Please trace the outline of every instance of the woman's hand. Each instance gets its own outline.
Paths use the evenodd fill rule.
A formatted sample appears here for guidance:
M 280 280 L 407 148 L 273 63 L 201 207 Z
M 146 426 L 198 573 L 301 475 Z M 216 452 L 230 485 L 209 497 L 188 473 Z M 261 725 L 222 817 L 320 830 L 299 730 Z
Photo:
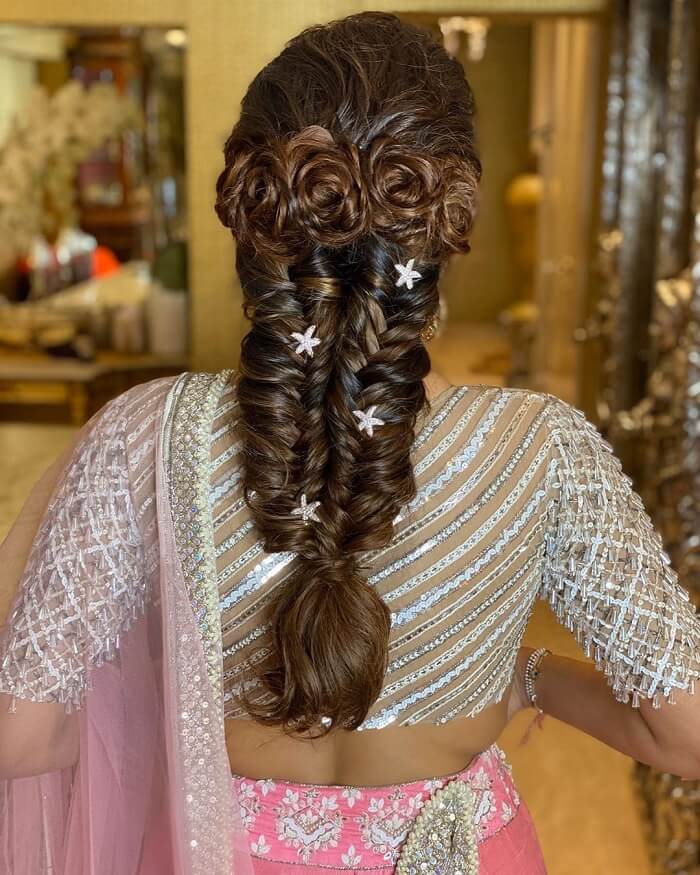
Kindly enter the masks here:
M 516 665 L 508 703 L 507 716 L 509 721 L 518 711 L 531 707 L 531 704 L 525 691 L 525 668 L 528 659 L 534 648 L 526 647 L 521 647 L 516 658 Z
M 589 662 L 549 654 L 537 679 L 537 700 L 544 712 L 596 738 L 615 749 L 664 772 L 668 772 L 689 780 L 700 780 L 700 690 L 695 695 L 675 690 L 676 705 L 663 701 L 657 710 L 648 699 L 643 699 L 638 709 L 615 699 L 605 676 Z M 524 647 L 518 652 L 507 712 L 509 718 L 523 708 L 531 707 L 524 689 L 525 666 L 533 649 Z

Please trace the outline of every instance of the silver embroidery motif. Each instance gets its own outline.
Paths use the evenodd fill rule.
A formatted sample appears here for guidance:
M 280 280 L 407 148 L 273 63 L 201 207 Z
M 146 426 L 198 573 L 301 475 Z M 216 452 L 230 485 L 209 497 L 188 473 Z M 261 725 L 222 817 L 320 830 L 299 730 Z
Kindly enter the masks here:
M 361 728 L 366 729 L 381 728 L 394 722 L 399 713 L 427 699 L 431 705 L 431 710 L 435 708 L 435 693 L 463 675 L 465 671 L 473 665 L 480 667 L 478 661 L 481 657 L 492 652 L 498 645 L 502 646 L 509 639 L 505 632 L 509 626 L 515 626 L 519 636 L 525 629 L 522 615 L 514 612 L 507 619 L 502 627 L 496 629 L 475 649 L 455 666 L 437 677 L 438 679 L 408 695 L 391 706 L 366 719 Z M 397 689 L 413 681 L 414 675 L 409 674 L 395 684 Z M 380 693 L 379 702 L 391 694 L 386 688 Z M 522 604 L 518 609 L 521 613 L 528 608 Z M 404 723 L 414 723 L 414 719 L 406 719 Z
M 208 524 L 209 432 L 214 407 L 229 374 L 185 374 L 179 378 L 167 400 L 162 433 L 162 442 L 177 554 L 181 564 L 187 592 L 172 587 L 172 625 L 169 630 L 171 653 L 175 661 L 172 674 L 175 683 L 171 692 L 178 708 L 179 752 L 182 762 L 180 793 L 184 807 L 183 827 L 188 855 L 182 866 L 193 875 L 224 875 L 231 872 L 229 840 L 233 813 L 228 761 L 224 744 L 221 669 L 221 645 L 213 545 Z M 207 662 L 201 673 L 193 668 L 201 663 L 201 643 Z M 198 628 L 192 632 L 190 610 L 194 613 Z
M 391 599 L 404 595 L 450 564 L 458 560 L 494 529 L 524 491 L 534 474 L 540 466 L 540 459 L 527 470 L 527 483 L 522 479 L 489 519 L 475 532 L 452 552 L 426 571 L 416 575 L 389 593 Z M 494 484 L 491 484 L 484 495 L 480 496 L 479 501 L 464 511 L 454 520 L 437 534 L 403 557 L 370 577 L 370 583 L 374 585 L 418 560 L 436 546 L 449 539 L 450 535 L 460 530 L 463 525 L 476 516 L 488 499 L 493 497 Z M 524 510 L 509 527 L 500 533 L 499 542 L 504 543 L 508 542 L 504 536 L 516 534 L 523 528 L 545 496 L 544 490 L 539 489 L 530 500 Z M 494 554 L 493 550 L 485 552 L 488 559 Z
M 418 814 L 402 848 L 395 869 L 397 875 L 477 875 L 479 869 L 477 832 L 474 823 L 474 794 L 468 783 L 459 779 L 454 779 L 433 794 Z
M 497 396 L 482 417 L 479 424 L 473 432 L 466 447 L 460 450 L 459 456 L 451 460 L 449 465 L 441 473 L 442 478 L 448 472 L 459 470 L 459 466 L 473 459 L 485 435 L 492 427 L 507 402 L 507 395 L 499 389 L 495 389 Z M 415 474 L 419 475 L 445 453 L 458 439 L 467 425 L 471 423 L 477 410 L 483 405 L 484 396 L 480 394 L 460 417 L 453 427 L 432 450 L 417 461 L 414 467 Z
M 445 394 L 446 398 L 442 402 L 436 409 L 431 409 L 429 418 L 424 422 L 420 428 L 413 445 L 413 451 L 415 452 L 421 448 L 430 438 L 469 391 L 468 387 L 461 386 Z

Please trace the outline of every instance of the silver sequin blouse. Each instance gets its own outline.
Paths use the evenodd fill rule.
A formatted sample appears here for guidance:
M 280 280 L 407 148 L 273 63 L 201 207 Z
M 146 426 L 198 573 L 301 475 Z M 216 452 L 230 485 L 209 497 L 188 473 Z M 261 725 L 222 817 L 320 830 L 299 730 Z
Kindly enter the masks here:
M 413 449 L 418 495 L 399 514 L 391 544 L 365 557 L 370 587 L 375 586 L 391 610 L 390 658 L 384 685 L 362 728 L 443 722 L 473 715 L 501 699 L 511 680 L 518 648 L 537 597 L 545 598 L 607 675 L 617 698 L 637 706 L 642 698 L 671 698 L 675 689 L 688 690 L 700 675 L 700 620 L 669 563 L 658 535 L 611 448 L 580 411 L 553 396 L 517 389 L 467 385 L 441 393 L 419 423 Z M 207 656 L 210 678 L 227 717 L 243 716 L 238 696 L 243 687 L 256 695 L 258 666 L 269 645 L 266 606 L 295 559 L 291 554 L 265 554 L 241 493 L 235 390 L 227 374 L 187 374 L 138 386 L 113 401 L 87 425 L 40 528 L 11 612 L 0 652 L 0 690 L 31 700 L 81 704 L 88 667 L 118 656 L 120 633 L 134 621 L 157 590 L 158 546 L 155 506 L 155 424 L 165 408 L 163 442 L 178 549 Z

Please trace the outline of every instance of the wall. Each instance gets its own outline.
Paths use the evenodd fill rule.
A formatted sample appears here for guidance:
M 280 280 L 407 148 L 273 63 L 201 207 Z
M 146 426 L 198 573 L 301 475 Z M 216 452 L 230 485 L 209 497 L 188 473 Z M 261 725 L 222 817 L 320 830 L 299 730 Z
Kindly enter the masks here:
M 459 321 L 476 321 L 495 320 L 499 312 L 517 297 L 515 266 L 513 261 L 506 208 L 504 200 L 506 187 L 517 174 L 530 169 L 529 133 L 531 26 L 527 23 L 498 24 L 489 30 L 485 57 L 480 62 L 469 62 L 464 51 L 460 58 L 476 97 L 478 142 L 483 169 L 479 211 L 469 255 L 456 257 L 446 271 L 443 288 L 450 318 Z
M 34 86 L 35 80 L 36 66 L 32 61 L 13 57 L 0 53 L 0 144 L 4 143 L 11 122 L 17 111 Z
M 6 24 L 3 20 L 0 8 L 0 145 L 4 142 L 10 123 L 32 90 L 37 80 L 37 59 L 53 61 L 63 57 L 63 33 L 59 30 L 50 30 L 37 27 L 25 28 Z
M 608 0 L 490 0 L 482 4 L 451 0 L 284 0 L 160 0 L 30 0 L 3 0 L 0 21 L 73 25 L 182 25 L 188 30 L 187 77 L 187 125 L 191 248 L 192 330 L 192 367 L 196 369 L 216 369 L 235 364 L 237 347 L 244 330 L 232 268 L 233 258 L 230 239 L 219 225 L 212 210 L 214 181 L 221 164 L 221 146 L 233 123 L 246 86 L 258 69 L 280 50 L 286 40 L 307 25 L 367 9 L 420 12 L 455 12 L 520 8 L 524 12 L 599 12 Z
M 599 72 L 602 60 L 599 29 L 588 20 L 561 20 L 537 23 L 535 34 L 535 59 L 551 75 L 538 77 L 541 84 L 541 122 L 551 131 L 539 158 L 544 194 L 539 214 L 538 263 L 535 295 L 539 313 L 538 329 L 533 351 L 533 388 L 556 394 L 571 402 L 581 404 L 582 368 L 575 333 L 583 321 L 586 297 L 588 293 L 591 244 L 595 228 L 595 188 L 599 165 L 597 122 L 598 118 Z

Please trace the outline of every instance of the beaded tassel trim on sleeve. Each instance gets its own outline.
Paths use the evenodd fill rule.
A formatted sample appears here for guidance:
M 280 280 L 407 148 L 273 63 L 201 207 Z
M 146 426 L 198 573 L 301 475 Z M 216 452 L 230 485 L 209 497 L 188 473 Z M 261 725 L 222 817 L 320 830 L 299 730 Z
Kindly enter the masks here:
M 580 411 L 554 398 L 551 408 L 552 439 L 556 458 L 554 489 L 557 497 L 551 508 L 551 522 L 547 534 L 543 590 L 558 618 L 575 634 L 586 652 L 606 674 L 616 699 L 638 707 L 642 699 L 649 699 L 659 708 L 661 695 L 673 703 L 673 690 L 693 691 L 700 674 L 700 620 L 686 590 L 681 586 L 658 533 L 612 448 Z

